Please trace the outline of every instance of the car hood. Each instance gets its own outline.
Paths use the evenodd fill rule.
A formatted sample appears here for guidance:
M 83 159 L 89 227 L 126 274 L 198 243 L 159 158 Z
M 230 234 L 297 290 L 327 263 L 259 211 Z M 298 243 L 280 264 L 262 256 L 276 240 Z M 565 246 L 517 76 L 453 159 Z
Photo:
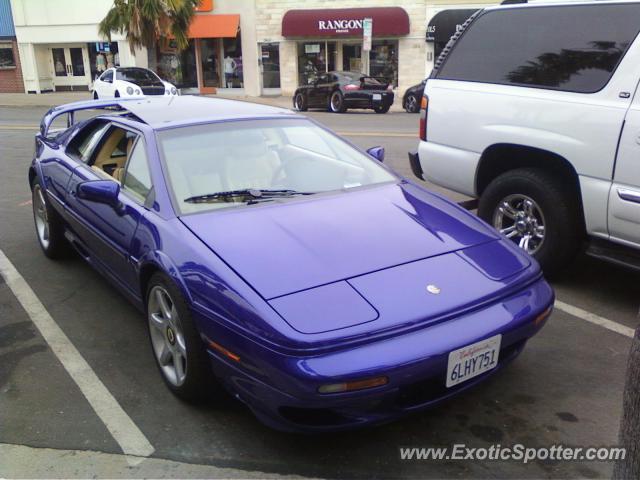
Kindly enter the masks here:
M 472 215 L 453 204 L 412 184 L 404 183 L 387 184 L 343 192 L 330 193 L 183 216 L 181 221 L 261 295 L 268 300 L 378 271 L 493 241 L 499 238 L 498 234 Z M 349 292 L 343 289 L 335 295 L 345 297 Z M 365 316 L 372 314 L 363 307 L 361 314 Z

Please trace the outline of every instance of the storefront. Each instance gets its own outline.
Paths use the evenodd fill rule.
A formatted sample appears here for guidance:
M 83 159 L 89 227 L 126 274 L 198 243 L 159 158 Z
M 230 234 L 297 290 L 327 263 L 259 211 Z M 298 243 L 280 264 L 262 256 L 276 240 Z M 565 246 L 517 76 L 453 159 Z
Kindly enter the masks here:
M 201 93 L 213 93 L 219 88 L 232 89 L 244 89 L 242 38 L 239 26 L 240 16 L 236 14 L 226 15 L 209 14 L 209 15 L 195 15 L 189 30 L 189 45 L 184 51 L 178 51 L 174 41 L 168 41 L 160 44 L 157 50 L 157 71 L 160 76 L 183 90 L 187 92 L 191 89 Z
M 50 91 L 87 91 L 91 89 L 94 79 L 110 66 L 147 66 L 146 53 L 143 49 L 135 55 L 131 53 L 128 43 L 121 34 L 115 32 L 111 42 L 106 42 L 98 32 L 98 25 L 113 3 L 112 0 L 65 0 L 65 8 L 57 8 L 54 3 L 44 3 L 38 0 L 13 0 L 14 21 L 23 74 L 24 90 L 30 93 L 38 93 Z
M 285 13 L 282 22 L 282 37 L 296 41 L 298 84 L 308 84 L 320 73 L 334 70 L 355 71 L 377 77 L 382 77 L 396 88 L 398 84 L 399 52 L 399 38 L 410 34 L 409 19 L 407 12 L 401 7 L 381 7 L 377 8 L 359 8 L 324 10 L 292 10 Z M 370 51 L 363 49 L 363 22 L 364 18 L 371 18 L 373 26 L 373 34 Z

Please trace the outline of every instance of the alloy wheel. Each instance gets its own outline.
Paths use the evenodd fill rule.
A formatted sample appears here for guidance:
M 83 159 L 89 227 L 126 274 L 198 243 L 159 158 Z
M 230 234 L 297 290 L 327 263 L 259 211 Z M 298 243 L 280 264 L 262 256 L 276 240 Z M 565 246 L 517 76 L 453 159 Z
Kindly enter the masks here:
M 297 94 L 295 100 L 295 108 L 300 111 L 303 107 L 303 99 L 302 94 Z
M 494 227 L 507 237 L 519 245 L 519 247 L 533 255 L 539 251 L 543 244 L 545 239 L 545 219 L 542 211 L 536 202 L 531 198 L 525 195 L 519 194 L 513 194 L 507 196 L 499 202 L 493 216 L 493 223 Z
M 148 319 L 152 345 L 157 360 L 163 374 L 169 383 L 175 386 L 181 386 L 185 381 L 187 374 L 187 352 L 184 334 L 177 309 L 168 292 L 161 286 L 154 286 L 149 293 L 148 302 Z
M 342 100 L 341 94 L 337 91 L 332 94 L 330 101 L 332 110 L 332 111 L 336 112 L 340 112 L 342 107 Z
M 413 95 L 409 95 L 406 100 L 405 108 L 408 112 L 413 113 L 416 111 L 417 100 L 415 96 Z
M 37 234 L 40 242 L 44 249 L 48 248 L 50 241 L 50 228 L 46 204 L 43 191 L 39 184 L 35 184 L 33 192 L 33 208 Z

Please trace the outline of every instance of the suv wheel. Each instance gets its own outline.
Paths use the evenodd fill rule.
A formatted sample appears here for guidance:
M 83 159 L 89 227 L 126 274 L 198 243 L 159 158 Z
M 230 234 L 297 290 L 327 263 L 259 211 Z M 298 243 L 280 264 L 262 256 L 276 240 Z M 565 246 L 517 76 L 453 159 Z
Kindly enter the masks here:
M 583 231 L 577 195 L 566 188 L 561 178 L 541 169 L 524 168 L 507 172 L 494 179 L 484 191 L 479 202 L 478 215 L 538 260 L 546 275 L 551 276 L 556 274 L 571 262 L 577 252 L 583 235 Z

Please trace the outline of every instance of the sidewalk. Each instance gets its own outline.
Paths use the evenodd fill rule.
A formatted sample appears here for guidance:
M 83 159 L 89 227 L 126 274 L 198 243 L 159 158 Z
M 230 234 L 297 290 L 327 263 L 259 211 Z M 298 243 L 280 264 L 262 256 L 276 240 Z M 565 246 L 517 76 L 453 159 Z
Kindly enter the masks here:
M 0 93 L 0 107 L 52 107 L 57 105 L 91 99 L 91 92 L 54 92 L 52 93 L 32 94 L 10 93 Z M 284 96 L 252 97 L 244 95 L 229 95 L 219 94 L 217 95 L 205 95 L 214 98 L 222 98 L 256 103 L 291 109 L 292 107 L 292 99 L 288 96 Z M 396 94 L 395 102 L 392 106 L 390 111 L 395 112 L 403 111 L 401 104 L 401 98 Z

